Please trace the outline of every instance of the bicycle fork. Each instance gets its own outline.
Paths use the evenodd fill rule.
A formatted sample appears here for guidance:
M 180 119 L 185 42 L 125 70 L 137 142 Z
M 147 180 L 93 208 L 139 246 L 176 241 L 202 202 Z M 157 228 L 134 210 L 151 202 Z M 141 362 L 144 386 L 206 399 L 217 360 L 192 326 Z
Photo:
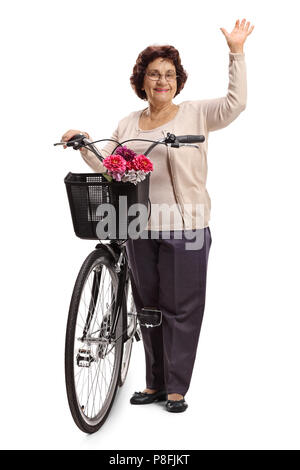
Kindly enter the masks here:
M 85 341 L 88 332 L 94 315 L 95 309 L 95 307 L 97 303 L 99 292 L 100 281 L 102 272 L 102 265 L 95 267 L 93 271 L 94 273 L 93 281 L 92 285 L 91 294 L 91 299 L 89 305 L 88 313 L 83 331 L 83 333 L 82 340 Z

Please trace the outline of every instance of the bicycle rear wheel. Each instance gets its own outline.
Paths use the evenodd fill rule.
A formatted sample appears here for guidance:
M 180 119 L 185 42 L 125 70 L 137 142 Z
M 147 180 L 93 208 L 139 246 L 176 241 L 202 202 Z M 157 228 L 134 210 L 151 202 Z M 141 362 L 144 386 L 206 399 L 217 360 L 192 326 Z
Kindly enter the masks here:
M 118 276 L 108 253 L 101 249 L 95 249 L 85 260 L 79 272 L 74 288 L 70 306 L 66 332 L 65 355 L 65 370 L 66 386 L 69 405 L 74 421 L 81 430 L 90 434 L 96 432 L 104 423 L 111 409 L 117 391 L 123 350 L 123 339 L 122 335 L 123 317 L 120 313 L 114 340 L 111 336 L 110 332 L 113 322 L 113 314 L 116 301 L 118 285 Z

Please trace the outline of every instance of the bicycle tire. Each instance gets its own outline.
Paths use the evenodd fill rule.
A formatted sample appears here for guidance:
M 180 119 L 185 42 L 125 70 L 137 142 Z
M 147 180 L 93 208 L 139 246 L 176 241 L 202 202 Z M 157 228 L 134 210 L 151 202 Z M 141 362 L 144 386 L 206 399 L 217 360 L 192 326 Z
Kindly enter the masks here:
M 117 334 L 121 334 L 115 344 L 115 359 L 113 364 L 112 375 L 109 387 L 109 393 L 97 415 L 93 418 L 88 416 L 89 412 L 89 400 L 91 392 L 88 393 L 86 405 L 82 405 L 83 399 L 80 398 L 75 382 L 78 382 L 84 368 L 88 368 L 88 378 L 90 373 L 91 367 L 92 354 L 87 355 L 88 349 L 84 350 L 86 362 L 88 362 L 89 366 L 79 367 L 85 361 L 78 361 L 78 356 L 81 357 L 80 348 L 75 360 L 75 352 L 74 348 L 76 329 L 78 326 L 78 315 L 82 318 L 82 314 L 79 310 L 81 300 L 90 275 L 93 271 L 95 278 L 95 269 L 100 271 L 100 282 L 105 275 L 103 273 L 108 272 L 111 279 L 111 286 L 110 290 L 115 302 L 119 280 L 110 253 L 106 250 L 100 249 L 96 249 L 87 256 L 78 274 L 74 287 L 71 299 L 66 330 L 65 349 L 65 378 L 68 401 L 70 410 L 74 421 L 79 428 L 84 432 L 91 434 L 99 430 L 106 420 L 112 407 L 117 392 L 123 352 L 123 337 L 122 333 L 123 319 L 122 313 L 119 316 L 119 321 L 117 327 Z M 111 312 L 104 315 L 99 330 L 95 332 L 98 334 L 97 341 L 101 336 L 102 330 L 107 334 L 109 328 L 105 329 L 102 325 L 109 326 Z M 98 369 L 100 370 L 101 366 L 100 351 L 103 346 L 99 344 L 96 349 L 93 362 L 99 361 Z M 99 283 L 97 295 L 90 294 L 96 311 L 98 298 L 101 298 L 101 290 L 99 294 Z M 78 368 L 82 369 L 78 373 L 79 377 L 75 379 L 75 372 Z M 98 381 L 101 372 L 95 372 L 98 376 L 96 386 L 99 386 Z M 95 393 L 99 393 L 96 388 L 93 397 L 95 402 Z M 88 306 L 90 312 L 91 301 Z M 93 299 L 96 298 L 96 306 Z M 92 385 L 96 379 L 94 377 Z M 87 381 L 89 384 L 89 377 Z M 98 321 L 96 327 L 98 327 Z

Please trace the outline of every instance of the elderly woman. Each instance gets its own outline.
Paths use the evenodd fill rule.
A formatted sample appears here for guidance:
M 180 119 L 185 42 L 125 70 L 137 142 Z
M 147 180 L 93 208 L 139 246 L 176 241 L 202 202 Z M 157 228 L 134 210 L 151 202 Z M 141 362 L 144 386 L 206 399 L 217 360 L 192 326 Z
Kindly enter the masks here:
M 141 325 L 146 363 L 146 388 L 141 392 L 135 392 L 129 401 L 133 404 L 144 404 L 166 400 L 166 410 L 173 412 L 181 412 L 186 410 L 185 394 L 189 389 L 205 306 L 206 279 L 208 258 L 211 242 L 210 223 L 210 198 L 206 189 L 208 133 L 223 128 L 234 120 L 246 107 L 246 69 L 243 44 L 254 27 L 244 20 L 237 20 L 231 34 L 221 27 L 229 48 L 229 83 L 227 95 L 221 98 L 196 101 L 186 101 L 176 105 L 173 100 L 183 88 L 187 79 L 187 74 L 182 66 L 178 51 L 172 45 L 149 46 L 139 54 L 130 79 L 131 85 L 138 97 L 148 102 L 148 107 L 131 113 L 119 122 L 111 138 L 120 141 L 137 138 L 156 140 L 166 137 L 168 131 L 176 135 L 199 134 L 205 135 L 205 142 L 198 145 L 198 149 L 190 147 L 175 149 L 159 145 L 149 154 L 155 168 L 150 179 L 150 197 L 152 209 L 163 204 L 173 210 L 168 222 L 157 217 L 157 211 L 153 210 L 147 228 L 149 236 L 129 239 L 126 243 L 135 303 L 138 311 L 145 307 L 157 309 L 163 313 L 161 325 L 151 328 Z M 82 157 L 95 172 L 104 172 L 105 168 L 93 153 L 86 149 L 81 149 Z M 149 144 L 141 142 L 130 142 L 129 147 L 137 153 L 143 153 Z M 100 152 L 105 156 L 110 155 L 116 145 L 110 141 Z M 186 249 L 193 236 L 201 240 L 200 246 Z M 62 135 L 65 142 L 81 131 L 71 130 Z M 202 208 L 201 217 L 196 207 Z

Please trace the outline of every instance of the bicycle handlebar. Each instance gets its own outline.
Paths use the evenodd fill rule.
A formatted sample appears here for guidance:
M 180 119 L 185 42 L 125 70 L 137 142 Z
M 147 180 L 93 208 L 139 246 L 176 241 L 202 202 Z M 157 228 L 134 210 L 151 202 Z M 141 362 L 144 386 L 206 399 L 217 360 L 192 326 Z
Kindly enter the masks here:
M 90 141 L 85 135 L 81 134 L 77 134 L 73 136 L 70 140 L 64 142 L 54 143 L 54 146 L 59 145 L 65 145 L 68 147 L 73 147 L 74 150 L 77 150 L 83 147 L 87 148 L 93 152 L 102 163 L 104 159 L 100 152 L 94 144 L 98 142 L 105 141 L 111 141 L 117 144 L 115 148 L 112 153 L 113 154 L 120 145 L 121 147 L 124 143 L 132 141 L 138 141 L 151 142 L 151 144 L 144 154 L 146 156 L 159 144 L 168 146 L 176 148 L 183 146 L 190 146 L 194 147 L 198 149 L 199 147 L 193 144 L 200 142 L 201 143 L 205 141 L 205 137 L 202 135 L 190 135 L 176 136 L 168 132 L 166 137 L 159 141 L 157 141 L 146 139 L 129 139 L 122 142 L 112 139 L 103 139 L 96 141 Z M 151 214 L 151 202 L 149 198 L 150 206 L 150 211 L 149 215 L 148 220 L 149 221 Z
M 102 162 L 104 159 L 100 152 L 94 144 L 98 142 L 105 141 L 112 141 L 118 144 L 117 145 L 112 153 L 120 146 L 127 142 L 134 141 L 143 141 L 152 143 L 143 155 L 147 156 L 153 149 L 156 145 L 160 144 L 176 148 L 183 146 L 191 146 L 196 148 L 200 148 L 193 144 L 198 143 L 203 143 L 205 140 L 205 136 L 201 135 L 190 135 L 176 136 L 170 133 L 167 133 L 167 137 L 159 141 L 150 140 L 146 139 L 129 139 L 120 143 L 118 141 L 111 139 L 103 139 L 96 141 L 90 141 L 85 135 L 81 134 L 77 134 L 72 137 L 69 141 L 64 142 L 54 143 L 54 146 L 59 145 L 65 145 L 68 147 L 73 147 L 74 150 L 77 150 L 81 148 L 87 148 L 93 152 L 99 159 Z

